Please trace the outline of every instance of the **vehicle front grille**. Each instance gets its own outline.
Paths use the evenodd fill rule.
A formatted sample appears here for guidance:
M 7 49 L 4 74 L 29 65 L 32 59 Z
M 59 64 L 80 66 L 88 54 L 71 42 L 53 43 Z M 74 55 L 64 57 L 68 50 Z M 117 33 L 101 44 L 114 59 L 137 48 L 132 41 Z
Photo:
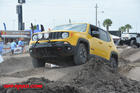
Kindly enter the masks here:
M 63 33 L 69 33 L 67 32 L 50 32 L 49 34 L 49 38 L 45 39 L 47 38 L 44 38 L 44 34 L 42 38 L 42 39 L 39 40 L 49 40 L 59 39 L 63 39 L 62 36 Z M 38 40 L 40 39 L 36 39 Z M 33 39 L 33 38 L 32 37 L 32 39 Z
M 55 39 L 62 39 L 62 33 L 64 32 L 53 32 L 49 33 L 49 38 L 50 40 Z

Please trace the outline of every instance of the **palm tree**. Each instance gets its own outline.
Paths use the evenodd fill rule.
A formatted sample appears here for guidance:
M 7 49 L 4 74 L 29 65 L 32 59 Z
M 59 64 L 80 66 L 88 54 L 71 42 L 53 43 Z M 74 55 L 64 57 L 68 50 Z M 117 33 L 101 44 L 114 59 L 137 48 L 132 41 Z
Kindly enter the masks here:
M 121 30 L 121 33 L 126 32 L 126 27 L 125 26 L 121 26 L 119 29 L 120 32 Z
M 109 31 L 109 27 L 110 25 L 111 27 L 112 23 L 111 19 L 105 19 L 103 23 L 103 26 L 106 27 L 106 30 Z
M 133 28 L 132 27 L 130 24 L 126 24 L 125 27 L 128 33 L 129 33 L 129 30 Z

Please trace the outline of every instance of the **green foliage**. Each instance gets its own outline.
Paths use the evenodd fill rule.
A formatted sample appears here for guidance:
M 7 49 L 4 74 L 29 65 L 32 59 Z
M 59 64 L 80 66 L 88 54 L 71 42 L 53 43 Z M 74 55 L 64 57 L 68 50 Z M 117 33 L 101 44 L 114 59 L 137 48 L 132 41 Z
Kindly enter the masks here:
M 33 28 L 34 30 L 37 29 L 37 25 L 33 25 Z M 32 27 L 29 28 L 32 29 Z
M 119 29 L 119 31 L 123 32 L 122 33 L 127 31 L 129 34 L 129 30 L 133 28 L 132 27 L 130 24 L 126 24 L 125 26 L 121 26 Z
M 133 28 L 132 27 L 130 24 L 126 24 L 125 27 L 128 33 L 129 33 L 129 30 Z
M 106 27 L 106 30 L 109 31 L 109 27 L 113 24 L 112 23 L 111 19 L 105 19 L 103 23 L 103 26 Z
M 119 29 L 119 31 L 123 32 L 121 33 L 126 32 L 126 27 L 125 26 L 121 26 Z

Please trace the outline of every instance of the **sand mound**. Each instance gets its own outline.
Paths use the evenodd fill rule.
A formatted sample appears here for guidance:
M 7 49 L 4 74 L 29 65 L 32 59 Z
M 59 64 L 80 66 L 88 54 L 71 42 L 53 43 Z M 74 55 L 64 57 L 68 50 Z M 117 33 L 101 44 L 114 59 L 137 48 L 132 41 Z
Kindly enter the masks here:
M 20 91 L 16 89 L 5 89 L 1 87 L 0 89 L 1 93 L 6 93 L 6 91 L 11 91 L 7 93 L 18 93 L 16 92 L 23 93 L 139 93 L 140 91 L 140 82 L 134 81 L 121 76 L 121 75 L 117 73 L 113 73 L 113 71 L 110 67 L 108 63 L 103 60 L 99 59 L 91 59 L 89 62 L 83 65 L 79 66 L 79 70 L 76 71 L 74 70 L 66 76 L 64 77 L 59 81 L 54 82 L 52 81 L 47 80 L 43 78 L 32 78 L 26 81 L 27 82 L 22 82 L 22 84 L 32 84 L 30 83 L 37 84 L 42 84 L 44 87 L 41 89 L 21 89 Z

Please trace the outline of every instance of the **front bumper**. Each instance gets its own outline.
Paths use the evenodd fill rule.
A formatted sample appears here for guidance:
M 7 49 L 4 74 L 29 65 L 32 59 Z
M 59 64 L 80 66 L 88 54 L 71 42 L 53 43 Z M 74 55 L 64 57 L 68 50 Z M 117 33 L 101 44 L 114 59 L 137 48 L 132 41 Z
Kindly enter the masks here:
M 57 57 L 66 56 L 70 56 L 74 54 L 75 46 L 69 45 L 71 44 L 66 44 L 63 42 L 47 42 L 43 43 L 31 44 L 33 45 L 29 48 L 30 56 L 37 58 L 50 58 Z

